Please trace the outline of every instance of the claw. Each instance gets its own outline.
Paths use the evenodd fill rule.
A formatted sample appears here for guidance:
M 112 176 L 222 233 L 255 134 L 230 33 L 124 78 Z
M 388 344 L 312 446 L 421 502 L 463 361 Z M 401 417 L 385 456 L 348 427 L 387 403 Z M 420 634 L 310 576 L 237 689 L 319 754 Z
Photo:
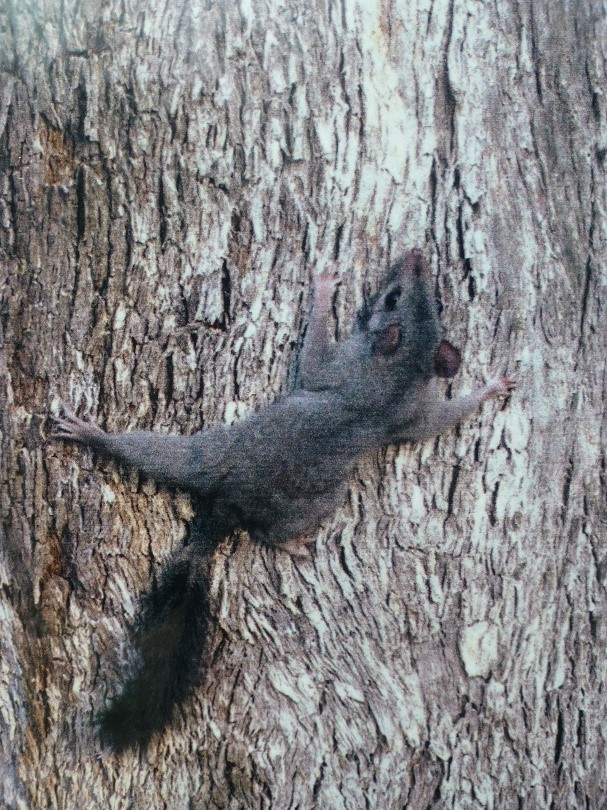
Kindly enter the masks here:
M 516 387 L 516 380 L 511 377 L 507 377 L 503 376 L 496 381 L 499 387 L 496 393 L 500 394 L 507 395 L 513 391 Z
M 316 541 L 312 540 L 305 541 L 300 538 L 295 538 L 281 544 L 281 545 L 277 547 L 286 552 L 295 558 L 302 560 L 309 560 L 313 558 L 311 545 Z
M 487 392 L 486 396 L 490 397 L 507 396 L 516 388 L 517 384 L 515 378 L 511 377 L 501 376 L 487 384 L 486 392 Z
M 59 415 L 52 418 L 51 437 L 54 439 L 77 442 L 86 445 L 93 444 L 99 437 L 103 436 L 103 431 L 99 429 L 88 414 L 82 419 L 77 416 L 71 409 L 61 402 L 59 408 Z

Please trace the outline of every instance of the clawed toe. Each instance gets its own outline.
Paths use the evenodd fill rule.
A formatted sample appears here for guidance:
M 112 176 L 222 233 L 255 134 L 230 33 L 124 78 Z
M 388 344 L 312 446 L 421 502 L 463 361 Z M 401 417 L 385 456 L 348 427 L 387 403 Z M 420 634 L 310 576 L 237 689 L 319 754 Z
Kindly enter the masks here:
M 507 395 L 516 389 L 517 385 L 516 379 L 512 377 L 504 377 L 499 378 L 500 393 Z
M 52 439 L 79 442 L 86 442 L 89 437 L 95 430 L 94 424 L 90 418 L 80 419 L 65 403 L 59 402 L 58 415 L 51 417 L 51 429 L 50 434 Z
M 502 396 L 508 396 L 516 388 L 517 384 L 515 378 L 511 377 L 502 376 L 495 379 L 487 385 L 485 390 L 484 399 Z
M 51 430 L 51 437 L 54 439 L 70 439 L 74 437 L 72 426 L 66 417 L 60 417 L 58 418 L 54 418 Z

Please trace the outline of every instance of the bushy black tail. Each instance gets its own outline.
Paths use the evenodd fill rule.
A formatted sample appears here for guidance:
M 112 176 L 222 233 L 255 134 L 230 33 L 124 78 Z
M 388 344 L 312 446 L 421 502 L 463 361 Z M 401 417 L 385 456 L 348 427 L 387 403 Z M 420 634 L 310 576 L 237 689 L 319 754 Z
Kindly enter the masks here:
M 219 542 L 215 534 L 212 539 L 194 535 L 194 541 L 177 553 L 162 572 L 160 579 L 149 595 L 145 598 L 136 633 L 139 661 L 136 670 L 121 692 L 99 718 L 101 740 L 119 752 L 130 747 L 142 746 L 171 722 L 175 707 L 186 698 L 190 690 L 200 682 L 201 660 L 205 645 L 210 615 L 208 594 L 209 584 L 210 555 Z

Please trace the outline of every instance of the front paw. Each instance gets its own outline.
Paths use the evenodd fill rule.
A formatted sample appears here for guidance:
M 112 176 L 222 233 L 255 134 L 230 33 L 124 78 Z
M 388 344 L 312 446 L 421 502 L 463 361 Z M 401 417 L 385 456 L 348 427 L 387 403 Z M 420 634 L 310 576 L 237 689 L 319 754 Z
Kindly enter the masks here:
M 339 276 L 337 268 L 337 263 L 331 270 L 325 270 L 314 279 L 314 291 L 316 300 L 324 300 L 326 301 L 331 299 L 339 282 Z
M 517 384 L 515 379 L 513 377 L 501 376 L 489 382 L 486 387 L 485 392 L 485 399 L 493 398 L 503 396 L 507 396 L 515 389 Z
M 104 432 L 89 419 L 80 419 L 66 406 L 62 403 L 59 416 L 53 417 L 53 423 L 50 436 L 54 439 L 75 442 L 83 444 L 95 444 L 97 440 L 104 436 Z

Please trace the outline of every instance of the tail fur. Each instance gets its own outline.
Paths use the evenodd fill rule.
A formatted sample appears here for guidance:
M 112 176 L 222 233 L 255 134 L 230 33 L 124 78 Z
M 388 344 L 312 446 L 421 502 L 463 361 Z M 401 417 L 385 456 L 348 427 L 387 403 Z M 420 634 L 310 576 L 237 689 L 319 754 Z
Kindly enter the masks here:
M 136 669 L 122 691 L 99 717 L 100 735 L 103 742 L 118 751 L 133 747 L 145 746 L 153 736 L 163 730 L 172 720 L 175 708 L 201 680 L 201 660 L 205 645 L 210 615 L 208 591 L 211 555 L 219 540 L 194 536 L 194 541 L 177 553 L 164 569 L 157 584 L 144 600 L 136 634 L 139 659 Z

